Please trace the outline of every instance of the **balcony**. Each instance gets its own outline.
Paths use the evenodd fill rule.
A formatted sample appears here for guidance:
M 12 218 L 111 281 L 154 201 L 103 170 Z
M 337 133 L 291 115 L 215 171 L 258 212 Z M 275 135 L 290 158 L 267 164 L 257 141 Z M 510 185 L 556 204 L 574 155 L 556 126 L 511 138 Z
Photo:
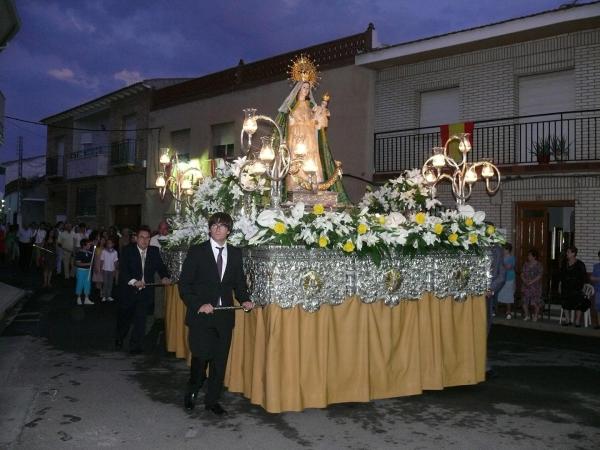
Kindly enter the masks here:
M 530 116 L 522 116 L 494 119 L 474 122 L 473 140 L 473 150 L 468 159 L 478 161 L 488 158 L 498 165 L 504 174 L 547 171 L 556 169 L 563 170 L 576 170 L 600 167 L 600 145 L 597 140 L 600 135 L 600 109 L 563 112 Z M 433 147 L 444 145 L 440 140 L 440 126 L 435 127 L 403 129 L 376 133 L 374 137 L 374 151 L 375 179 L 387 178 L 404 170 L 421 167 L 427 158 L 431 156 Z M 543 145 L 551 150 L 551 161 L 539 160 L 533 150 Z
M 46 178 L 62 178 L 64 175 L 64 164 L 62 156 L 46 157 Z
M 138 148 L 136 140 L 124 140 L 122 141 L 111 143 L 110 163 L 112 167 L 116 169 L 121 168 L 129 168 L 139 166 L 141 166 L 141 160 L 138 156 L 137 152 Z
M 72 179 L 95 176 L 105 176 L 108 172 L 108 155 L 110 147 L 108 146 L 99 146 L 82 149 L 71 153 L 67 162 L 67 170 L 66 179 Z

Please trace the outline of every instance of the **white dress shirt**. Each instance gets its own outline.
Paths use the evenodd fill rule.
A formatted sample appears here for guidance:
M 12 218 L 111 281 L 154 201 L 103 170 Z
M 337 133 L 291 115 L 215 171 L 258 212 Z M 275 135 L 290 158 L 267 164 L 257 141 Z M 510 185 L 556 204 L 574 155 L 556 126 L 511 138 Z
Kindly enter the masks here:
M 146 259 L 148 255 L 148 247 L 144 250 L 140 249 L 139 246 L 136 246 L 142 262 L 142 279 L 139 281 L 143 281 L 145 264 L 144 263 L 145 260 L 144 255 L 145 254 Z M 134 285 L 137 280 L 133 278 L 127 283 L 130 285 Z

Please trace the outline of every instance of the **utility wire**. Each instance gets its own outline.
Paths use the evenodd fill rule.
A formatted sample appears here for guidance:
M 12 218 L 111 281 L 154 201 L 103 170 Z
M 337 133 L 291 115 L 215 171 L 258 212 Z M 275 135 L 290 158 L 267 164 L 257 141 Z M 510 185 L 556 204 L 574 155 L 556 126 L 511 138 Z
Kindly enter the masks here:
M 49 124 L 45 124 L 40 122 L 23 119 L 6 115 L 5 114 L 5 118 L 8 119 L 20 122 L 42 126 L 53 128 L 64 129 L 78 131 L 102 132 L 139 131 L 147 131 L 158 130 L 163 127 L 149 127 L 145 128 L 123 129 L 93 129 L 61 126 Z

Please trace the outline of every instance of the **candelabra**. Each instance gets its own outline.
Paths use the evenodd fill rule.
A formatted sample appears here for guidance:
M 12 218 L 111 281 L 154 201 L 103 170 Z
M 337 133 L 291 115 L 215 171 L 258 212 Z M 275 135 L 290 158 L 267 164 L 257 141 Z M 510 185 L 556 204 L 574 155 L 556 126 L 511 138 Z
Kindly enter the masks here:
M 422 174 L 425 180 L 430 186 L 434 187 L 442 180 L 449 180 L 458 205 L 463 205 L 472 193 L 472 185 L 479 180 L 479 176 L 484 179 L 487 192 L 492 195 L 499 190 L 501 176 L 499 169 L 489 160 L 472 163 L 467 162 L 467 155 L 471 150 L 468 132 L 452 136 L 446 141 L 443 147 L 433 147 L 433 155 L 424 164 L 422 168 Z M 457 163 L 454 159 L 448 156 L 448 147 L 453 142 L 458 142 L 458 147 L 462 157 L 461 162 Z M 495 185 L 492 181 L 496 178 Z
M 179 156 L 176 152 L 172 154 L 169 148 L 161 149 L 160 163 L 163 170 L 158 172 L 155 184 L 158 189 L 161 200 L 163 200 L 167 192 L 171 192 L 175 202 L 175 213 L 178 217 L 181 213 L 182 205 L 194 192 L 193 186 L 202 178 L 202 174 L 199 168 L 191 165 L 185 161 L 180 161 Z

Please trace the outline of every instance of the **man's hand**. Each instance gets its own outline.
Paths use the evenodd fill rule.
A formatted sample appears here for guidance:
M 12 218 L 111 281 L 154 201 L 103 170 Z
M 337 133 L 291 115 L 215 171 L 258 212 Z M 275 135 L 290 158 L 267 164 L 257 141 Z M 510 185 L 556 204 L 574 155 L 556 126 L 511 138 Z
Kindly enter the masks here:
M 202 313 L 205 314 L 212 314 L 214 313 L 214 309 L 212 305 L 210 304 L 203 304 L 198 310 L 198 314 Z
M 143 289 L 145 286 L 145 284 L 143 280 L 136 280 L 134 284 L 134 288 L 135 287 L 139 289 Z
M 165 277 L 161 279 L 161 283 L 164 285 L 170 285 L 172 283 L 170 278 Z
M 245 301 L 247 302 L 243 302 L 241 306 L 242 306 L 245 311 L 249 311 L 253 309 L 254 305 L 254 303 L 250 301 Z

